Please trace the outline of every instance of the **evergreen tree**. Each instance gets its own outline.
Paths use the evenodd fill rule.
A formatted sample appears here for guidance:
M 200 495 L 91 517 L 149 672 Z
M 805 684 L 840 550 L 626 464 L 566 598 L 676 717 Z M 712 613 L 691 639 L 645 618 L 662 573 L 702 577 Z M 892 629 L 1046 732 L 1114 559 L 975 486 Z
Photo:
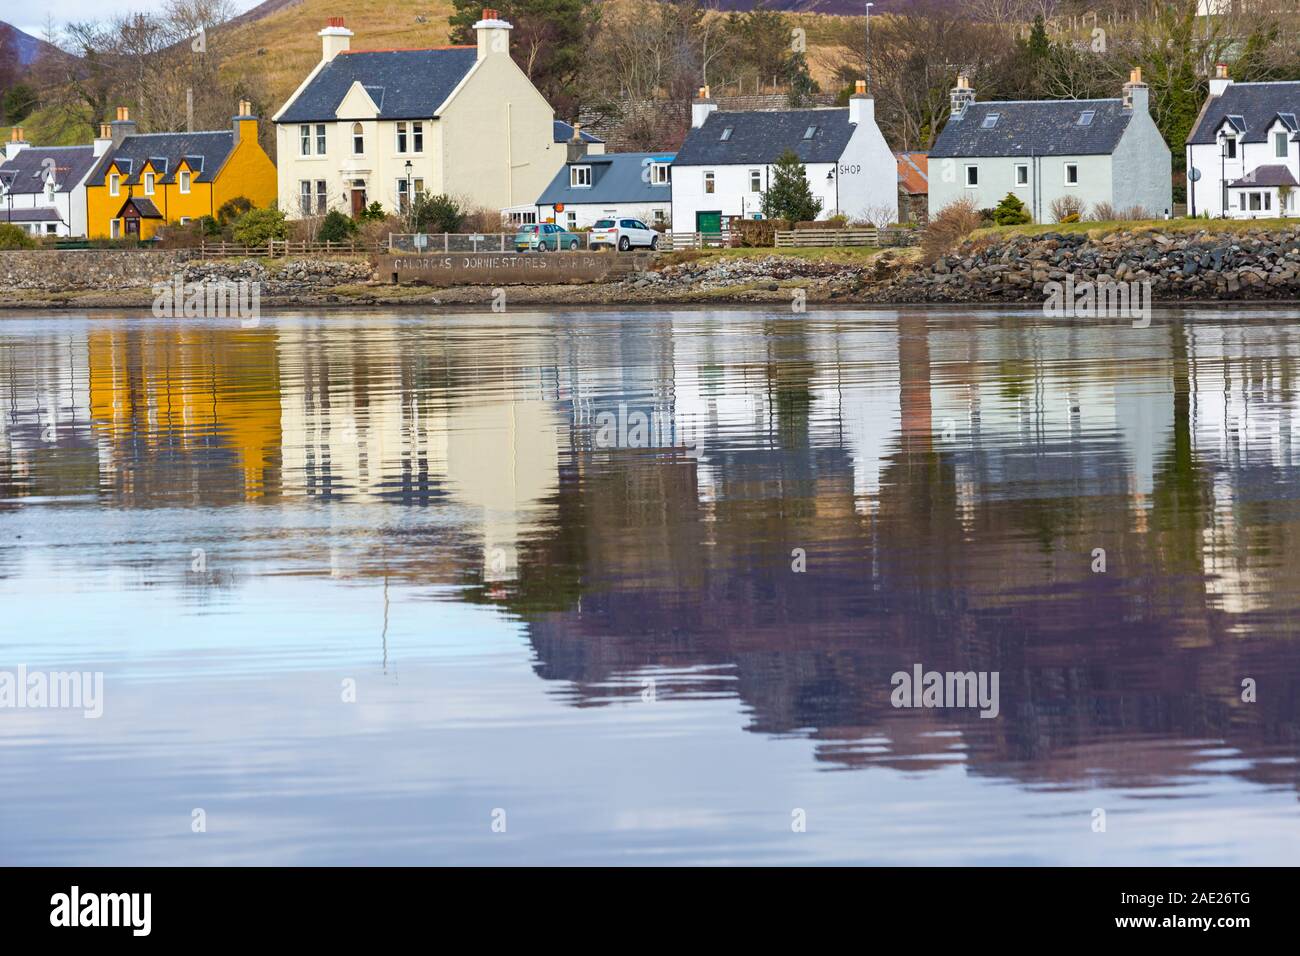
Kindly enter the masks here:
M 1032 217 L 1026 205 L 1012 193 L 1008 193 L 993 211 L 994 221 L 1001 226 L 1025 224 L 1031 222 Z
M 805 167 L 793 150 L 786 150 L 773 166 L 771 187 L 762 194 L 761 208 L 764 216 L 769 219 L 783 219 L 795 222 L 814 220 L 822 208 L 822 201 L 814 196 L 806 176 Z

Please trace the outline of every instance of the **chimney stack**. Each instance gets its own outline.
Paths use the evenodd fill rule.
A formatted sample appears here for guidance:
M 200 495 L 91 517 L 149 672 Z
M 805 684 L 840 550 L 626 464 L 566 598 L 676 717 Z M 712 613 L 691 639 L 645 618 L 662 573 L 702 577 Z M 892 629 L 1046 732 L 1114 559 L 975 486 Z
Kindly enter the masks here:
M 322 62 L 330 62 L 340 53 L 347 51 L 350 47 L 350 40 L 355 34 L 345 27 L 344 17 L 330 17 L 327 21 L 327 26 L 317 33 L 322 41 Z
M 581 132 L 581 124 L 576 121 L 573 125 L 573 135 L 567 144 L 567 162 L 571 163 L 576 162 L 586 157 L 588 151 L 586 141 L 582 139 Z
M 975 101 L 975 94 L 967 75 L 963 73 L 958 75 L 955 87 L 950 90 L 950 103 L 951 119 L 960 120 L 968 107 Z
M 849 100 L 849 120 L 851 124 L 860 125 L 870 122 L 874 122 L 874 99 L 867 94 L 865 80 L 856 80 L 855 85 L 855 91 Z
M 25 141 L 23 128 L 19 126 L 12 127 L 10 141 L 4 145 L 4 159 L 7 161 L 12 159 L 22 150 L 31 144 Z
M 256 142 L 257 134 L 257 118 L 253 113 L 252 102 L 246 99 L 241 99 L 238 104 L 238 113 L 233 119 L 233 132 L 234 142 L 237 144 L 247 136 Z
M 1127 110 L 1149 112 L 1149 87 L 1143 82 L 1141 67 L 1136 67 L 1131 70 L 1129 81 L 1123 86 L 1122 100 L 1123 108 Z
M 492 54 L 509 54 L 509 34 L 513 26 L 501 18 L 498 11 L 493 8 L 482 8 L 482 18 L 472 26 L 477 35 L 477 59 L 481 60 Z
M 99 126 L 98 136 L 93 140 L 93 155 L 97 157 L 101 156 L 113 145 L 111 124 L 105 123 L 101 123 Z
M 710 98 L 710 87 L 706 85 L 699 88 L 698 95 L 692 104 L 692 128 L 699 128 L 704 124 L 708 116 L 717 109 L 717 104 Z
M 129 116 L 129 109 L 124 106 L 119 106 L 116 113 L 117 118 L 111 125 L 111 135 L 114 148 L 120 146 L 123 140 L 127 137 L 135 134 L 137 129 L 136 124 Z
M 1215 69 L 1215 74 L 1209 81 L 1209 92 L 1210 96 L 1221 96 L 1233 82 L 1229 74 L 1227 65 L 1223 63 L 1217 63 Z

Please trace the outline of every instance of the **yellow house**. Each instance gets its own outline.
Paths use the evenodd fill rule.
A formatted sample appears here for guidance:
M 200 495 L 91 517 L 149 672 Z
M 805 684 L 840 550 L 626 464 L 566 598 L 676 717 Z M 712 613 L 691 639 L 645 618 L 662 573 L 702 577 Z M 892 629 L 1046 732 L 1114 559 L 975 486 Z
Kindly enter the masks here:
M 243 196 L 256 207 L 270 206 L 277 198 L 276 167 L 257 141 L 257 120 L 248 101 L 241 101 L 231 130 L 148 134 L 139 134 L 126 106 L 118 108 L 116 121 L 101 127 L 101 139 L 112 142 L 86 181 L 89 238 L 151 238 L 158 227 L 214 214 L 228 200 Z

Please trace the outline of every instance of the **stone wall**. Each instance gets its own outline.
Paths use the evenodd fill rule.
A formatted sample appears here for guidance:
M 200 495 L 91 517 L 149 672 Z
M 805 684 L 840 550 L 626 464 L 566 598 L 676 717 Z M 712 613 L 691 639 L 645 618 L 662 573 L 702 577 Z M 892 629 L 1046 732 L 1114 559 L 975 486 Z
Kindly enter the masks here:
M 1046 283 L 1081 282 L 1149 282 L 1153 301 L 1300 299 L 1300 225 L 1283 229 L 1246 228 L 1239 232 L 1199 231 L 1162 233 L 1150 231 L 1118 232 L 1095 239 L 1080 233 L 1050 233 L 1004 239 L 985 237 L 967 242 L 954 253 L 938 258 L 932 265 L 900 273 L 871 292 L 871 301 L 908 302 L 1044 301 Z
M 197 254 L 191 250 L 114 249 L 88 249 L 84 250 L 0 250 L 0 293 L 8 291 L 31 291 L 44 292 L 125 290 L 151 286 L 154 282 L 167 281 Z

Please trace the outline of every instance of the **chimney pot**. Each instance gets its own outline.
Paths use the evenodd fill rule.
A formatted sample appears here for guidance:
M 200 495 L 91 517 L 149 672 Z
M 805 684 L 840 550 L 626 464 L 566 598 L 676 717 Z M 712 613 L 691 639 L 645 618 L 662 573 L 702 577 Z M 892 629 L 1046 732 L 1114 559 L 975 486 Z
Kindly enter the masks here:
M 1224 79 L 1228 78 L 1228 68 L 1226 64 L 1222 63 L 1218 63 L 1216 66 L 1216 78 Z
M 866 95 L 866 85 L 865 80 L 860 79 L 855 82 L 855 95 Z
M 1130 77 L 1130 83 L 1142 83 L 1142 72 L 1140 67 L 1136 67 L 1131 70 Z
M 23 137 L 23 131 L 22 127 L 16 127 L 18 126 L 12 128 L 11 133 L 11 141 L 16 143 L 22 141 Z
M 482 20 L 494 20 L 498 19 L 498 10 L 491 8 L 482 8 Z

